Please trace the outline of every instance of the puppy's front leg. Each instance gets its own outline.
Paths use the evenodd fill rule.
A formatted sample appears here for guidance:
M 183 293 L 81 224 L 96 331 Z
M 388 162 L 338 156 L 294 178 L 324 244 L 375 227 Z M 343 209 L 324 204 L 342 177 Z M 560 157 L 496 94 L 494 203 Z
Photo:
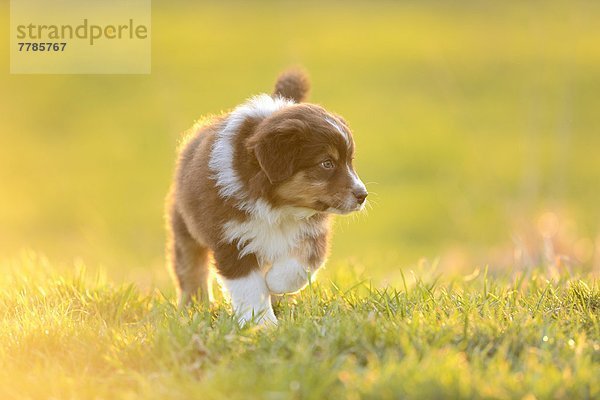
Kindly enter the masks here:
M 263 275 L 258 269 L 243 277 L 232 279 L 223 279 L 224 286 L 226 287 L 231 297 L 232 306 L 235 313 L 241 326 L 245 325 L 248 321 L 253 321 L 261 325 L 278 324 L 272 308 L 270 294 Z
M 266 283 L 269 291 L 274 294 L 278 294 L 293 293 L 298 291 L 305 287 L 308 283 L 310 272 L 300 261 L 292 257 L 274 261 L 271 268 L 266 275 Z
M 248 255 L 238 259 L 237 249 L 233 246 L 226 246 L 229 248 L 224 249 L 220 249 L 214 253 L 216 264 L 222 279 L 223 284 L 230 296 L 232 307 L 240 326 L 244 325 L 248 322 L 253 321 L 261 325 L 277 325 L 277 320 L 272 309 L 270 294 L 269 290 L 266 284 L 264 275 L 258 267 L 258 263 L 253 255 Z

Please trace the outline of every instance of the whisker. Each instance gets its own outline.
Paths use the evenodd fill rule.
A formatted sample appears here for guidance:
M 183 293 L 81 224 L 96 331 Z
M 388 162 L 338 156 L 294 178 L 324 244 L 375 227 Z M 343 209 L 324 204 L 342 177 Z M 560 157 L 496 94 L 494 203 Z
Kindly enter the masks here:
M 377 206 L 378 207 L 379 207 L 379 203 L 376 201 L 372 199 L 366 201 L 368 202 L 366 203 L 368 207 L 373 208 L 373 205 Z

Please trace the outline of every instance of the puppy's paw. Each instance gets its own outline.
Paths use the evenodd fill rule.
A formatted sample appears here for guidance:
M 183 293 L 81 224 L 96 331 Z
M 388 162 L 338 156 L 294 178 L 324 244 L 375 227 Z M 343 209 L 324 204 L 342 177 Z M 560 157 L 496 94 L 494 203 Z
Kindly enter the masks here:
M 247 311 L 237 316 L 239 326 L 243 327 L 249 323 L 254 323 L 260 327 L 274 327 L 278 325 L 277 319 L 273 311 L 272 306 L 262 311 L 252 310 Z
M 267 286 L 270 292 L 274 294 L 282 294 L 298 292 L 308 284 L 308 279 L 309 273 L 297 260 L 291 259 L 290 259 L 279 262 L 275 262 L 271 268 L 267 273 L 265 278 Z

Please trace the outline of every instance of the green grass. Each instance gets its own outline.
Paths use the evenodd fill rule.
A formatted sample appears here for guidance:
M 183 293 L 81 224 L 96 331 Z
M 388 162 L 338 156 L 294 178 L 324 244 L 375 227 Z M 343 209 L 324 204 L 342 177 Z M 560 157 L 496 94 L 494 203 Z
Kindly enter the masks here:
M 281 323 L 277 329 L 238 328 L 221 297 L 210 309 L 196 305 L 180 312 L 174 304 L 174 296 L 154 292 L 142 293 L 132 285 L 115 285 L 99 277 L 90 278 L 84 271 L 64 274 L 37 257 L 25 257 L 11 265 L 11 273 L 4 276 L 0 287 L 0 338 L 0 399 L 180 399 L 199 398 L 203 399 L 446 398 L 511 398 L 546 399 L 596 398 L 600 397 L 600 286 L 590 277 L 565 275 L 550 281 L 538 271 L 489 278 L 485 272 L 468 276 L 424 278 L 408 274 L 400 287 L 373 288 L 368 282 L 346 277 L 314 284 L 299 295 L 286 297 L 275 309 Z

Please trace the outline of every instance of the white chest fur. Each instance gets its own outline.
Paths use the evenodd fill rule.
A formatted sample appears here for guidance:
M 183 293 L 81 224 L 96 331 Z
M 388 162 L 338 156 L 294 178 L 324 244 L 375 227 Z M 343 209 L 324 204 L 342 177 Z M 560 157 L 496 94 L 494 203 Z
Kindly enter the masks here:
M 303 241 L 309 238 L 314 237 L 322 233 L 322 227 L 306 218 L 298 217 L 296 213 L 282 216 L 274 220 L 262 218 L 254 214 L 247 221 L 229 221 L 224 224 L 224 239 L 230 243 L 236 243 L 240 251 L 240 257 L 249 254 L 255 254 L 262 266 L 269 265 L 278 260 L 290 257 Z

